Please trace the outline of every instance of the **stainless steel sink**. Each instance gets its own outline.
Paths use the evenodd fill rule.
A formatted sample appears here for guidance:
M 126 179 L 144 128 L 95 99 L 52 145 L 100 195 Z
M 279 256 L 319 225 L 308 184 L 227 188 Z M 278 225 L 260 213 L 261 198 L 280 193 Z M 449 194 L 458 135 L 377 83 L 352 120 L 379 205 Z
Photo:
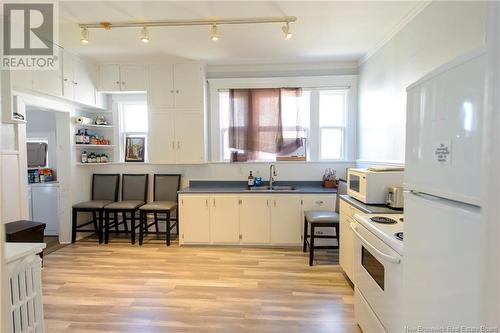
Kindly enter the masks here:
M 248 190 L 253 191 L 293 191 L 297 189 L 293 186 L 286 186 L 276 185 L 271 187 L 269 186 L 262 186 L 252 187 Z

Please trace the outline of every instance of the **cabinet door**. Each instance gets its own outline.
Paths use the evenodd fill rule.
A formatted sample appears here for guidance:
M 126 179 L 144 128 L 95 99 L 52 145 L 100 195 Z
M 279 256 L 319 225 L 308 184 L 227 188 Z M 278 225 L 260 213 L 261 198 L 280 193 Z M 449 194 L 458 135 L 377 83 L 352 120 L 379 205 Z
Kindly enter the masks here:
M 166 65 L 162 64 L 160 65 L 156 64 L 149 66 L 149 86 L 148 88 L 149 104 L 154 107 L 159 107 L 174 108 L 174 99 L 173 70 L 173 66 L 169 64 Z
M 231 244 L 235 244 L 239 242 L 239 198 L 235 195 L 215 195 L 211 197 L 210 206 L 210 234 L 212 243 Z
M 63 97 L 70 99 L 74 99 L 75 86 L 73 82 L 74 74 L 74 66 L 73 55 L 63 50 L 62 65 L 63 91 Z
M 302 227 L 301 210 L 301 198 L 293 195 L 283 194 L 285 195 L 273 196 L 272 200 L 271 217 L 271 243 L 277 245 L 298 245 L 302 244 L 301 239 L 302 232 L 301 231 Z
M 270 240 L 270 206 L 272 200 L 270 196 L 264 196 L 256 194 L 251 195 L 240 196 L 240 224 L 241 244 L 268 244 Z
M 83 60 L 76 57 L 73 58 L 74 72 L 74 80 L 73 84 L 75 85 L 74 91 L 75 99 L 78 102 L 90 105 L 95 105 L 96 101 L 96 94 L 94 78 L 92 65 L 83 61 Z
M 351 281 L 353 281 L 354 265 L 354 250 L 355 252 L 354 237 L 355 237 L 349 225 L 351 220 L 345 213 L 341 212 L 340 217 L 340 232 L 339 257 L 339 261 L 340 265 L 344 271 Z
M 175 126 L 176 164 L 190 164 L 205 163 L 205 127 L 203 114 L 199 112 L 187 112 L 179 111 L 175 113 Z
M 183 195 L 180 199 L 180 220 L 179 224 L 180 230 L 180 244 L 189 243 L 210 243 L 210 227 L 209 196 Z
M 111 92 L 116 91 L 120 91 L 120 65 L 101 65 L 99 69 L 99 91 L 107 91 Z
M 159 113 L 151 112 L 149 118 L 150 122 L 149 135 L 148 139 L 149 141 L 149 160 L 151 163 L 166 164 L 171 164 L 175 163 L 175 150 L 176 144 L 174 136 L 174 117 L 172 112 L 167 112 Z
M 174 64 L 174 79 L 175 101 L 175 108 L 197 108 L 201 109 L 203 106 L 203 67 L 198 64 Z
M 63 96 L 63 92 L 62 63 L 65 60 L 61 57 L 62 51 L 61 53 L 58 49 L 56 53 L 60 60 L 56 69 L 52 70 L 35 70 L 33 74 L 33 89 L 36 91 L 54 96 L 58 96 L 59 97 Z
M 147 89 L 146 70 L 144 66 L 134 65 L 120 65 L 120 69 L 121 89 L 123 91 L 146 91 Z

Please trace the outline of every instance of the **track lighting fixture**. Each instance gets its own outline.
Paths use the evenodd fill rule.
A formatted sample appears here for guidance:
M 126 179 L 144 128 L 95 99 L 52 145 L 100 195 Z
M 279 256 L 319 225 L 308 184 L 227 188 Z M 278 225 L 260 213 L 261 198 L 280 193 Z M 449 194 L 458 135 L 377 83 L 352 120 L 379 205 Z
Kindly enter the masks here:
M 149 32 L 147 28 L 148 27 L 143 27 L 141 31 L 141 38 L 140 40 L 144 43 L 148 43 L 149 41 Z
M 81 43 L 86 44 L 90 43 L 89 42 L 89 31 L 85 27 L 81 29 L 81 37 L 80 39 Z
M 211 40 L 213 41 L 217 41 L 219 40 L 218 29 L 217 25 L 215 24 L 213 24 L 211 28 Z
M 140 40 L 145 43 L 149 42 L 149 27 L 168 27 L 191 26 L 211 26 L 210 37 L 212 41 L 219 41 L 219 34 L 218 30 L 219 26 L 224 25 L 268 24 L 273 23 L 282 23 L 286 24 L 281 28 L 287 40 L 293 36 L 290 30 L 290 23 L 296 22 L 297 18 L 293 16 L 281 16 L 279 17 L 259 17 L 237 18 L 229 18 L 216 20 L 210 19 L 178 20 L 152 21 L 135 22 L 131 21 L 119 22 L 93 22 L 80 23 L 79 26 L 81 29 L 81 42 L 85 44 L 89 42 L 89 34 L 88 29 L 101 29 L 108 30 L 120 28 L 141 28 L 141 36 Z
M 282 27 L 282 30 L 284 34 L 286 39 L 290 39 L 292 36 L 292 32 L 291 34 L 289 22 L 285 22 L 287 23 Z

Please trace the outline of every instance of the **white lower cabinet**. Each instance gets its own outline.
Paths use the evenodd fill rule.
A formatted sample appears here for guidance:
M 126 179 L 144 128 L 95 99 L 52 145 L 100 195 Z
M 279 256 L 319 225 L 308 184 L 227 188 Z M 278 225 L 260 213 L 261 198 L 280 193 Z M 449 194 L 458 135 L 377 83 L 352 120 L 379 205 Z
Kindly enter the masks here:
M 354 273 L 354 253 L 355 249 L 354 240 L 354 234 L 350 226 L 352 220 L 354 215 L 362 212 L 353 207 L 344 201 L 340 200 L 340 234 L 339 263 L 341 267 L 351 281 L 353 281 Z
M 293 194 L 236 194 L 180 194 L 180 244 L 227 244 L 300 246 L 302 242 L 303 215 L 305 202 L 328 202 L 328 206 L 334 202 L 335 195 Z
M 179 224 L 180 238 L 180 243 L 190 243 L 197 244 L 210 242 L 210 213 L 209 204 L 210 196 L 191 195 L 188 197 L 184 197 L 180 199 L 180 209 L 179 214 L 182 222 Z
M 272 197 L 271 214 L 271 244 L 276 245 L 300 245 L 302 237 L 301 225 L 302 227 L 301 218 L 302 216 L 301 197 L 292 195 L 278 195 Z
M 231 195 L 215 195 L 210 198 L 210 234 L 211 242 L 225 244 L 238 244 L 240 239 L 239 222 L 239 200 L 237 196 Z
M 270 203 L 271 199 L 269 195 L 249 194 L 251 195 L 240 196 L 240 216 L 239 216 L 241 240 L 241 244 L 268 244 L 270 241 Z

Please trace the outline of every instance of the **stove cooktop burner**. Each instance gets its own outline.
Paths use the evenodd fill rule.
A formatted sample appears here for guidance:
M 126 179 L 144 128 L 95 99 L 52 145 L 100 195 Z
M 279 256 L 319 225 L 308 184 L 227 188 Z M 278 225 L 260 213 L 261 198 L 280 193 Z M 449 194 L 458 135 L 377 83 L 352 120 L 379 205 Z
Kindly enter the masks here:
M 387 217 L 377 216 L 373 216 L 375 217 L 371 217 L 370 219 L 372 222 L 386 224 L 393 224 L 397 223 L 397 221 L 393 219 Z
M 403 241 L 403 232 L 397 232 L 399 233 L 395 233 L 394 236 L 399 240 Z

